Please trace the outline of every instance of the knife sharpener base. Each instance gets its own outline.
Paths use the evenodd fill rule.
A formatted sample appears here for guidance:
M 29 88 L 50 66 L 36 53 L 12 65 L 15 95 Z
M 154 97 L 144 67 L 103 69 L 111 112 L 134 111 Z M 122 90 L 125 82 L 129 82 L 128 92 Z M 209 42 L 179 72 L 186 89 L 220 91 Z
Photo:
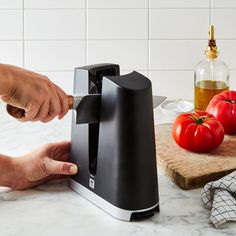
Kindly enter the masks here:
M 128 221 L 139 219 L 153 215 L 155 211 L 159 210 L 159 201 L 156 159 L 152 93 L 152 89 L 150 80 L 141 74 L 135 71 L 129 74 L 120 76 L 119 71 L 119 66 L 112 64 L 100 64 L 75 69 L 74 88 L 74 93 L 83 95 L 90 94 L 100 94 L 100 100 L 97 104 L 95 109 L 99 111 L 97 117 L 97 113 L 91 114 L 95 119 L 89 119 L 88 123 L 80 122 L 77 116 L 83 114 L 78 112 L 83 112 L 87 108 L 80 109 L 80 105 L 72 114 L 72 133 L 70 157 L 70 161 L 79 166 L 79 171 L 76 175 L 72 176 L 70 184 L 71 188 L 98 206 L 117 218 Z
M 70 179 L 69 186 L 76 192 L 106 212 L 116 218 L 125 221 L 131 221 L 140 220 L 154 215 L 156 213 L 154 212 L 159 212 L 159 203 L 156 204 L 152 207 L 135 211 L 122 209 L 117 207 L 113 205 L 96 194 L 92 192 L 83 186 L 72 179 Z

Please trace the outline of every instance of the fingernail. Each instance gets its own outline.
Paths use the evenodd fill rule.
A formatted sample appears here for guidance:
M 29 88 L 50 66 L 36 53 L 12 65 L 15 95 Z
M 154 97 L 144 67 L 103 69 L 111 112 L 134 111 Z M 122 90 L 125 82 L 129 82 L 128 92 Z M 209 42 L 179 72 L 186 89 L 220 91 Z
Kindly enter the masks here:
M 76 165 L 72 165 L 69 170 L 70 173 L 72 174 L 76 174 L 78 171 L 78 167 Z

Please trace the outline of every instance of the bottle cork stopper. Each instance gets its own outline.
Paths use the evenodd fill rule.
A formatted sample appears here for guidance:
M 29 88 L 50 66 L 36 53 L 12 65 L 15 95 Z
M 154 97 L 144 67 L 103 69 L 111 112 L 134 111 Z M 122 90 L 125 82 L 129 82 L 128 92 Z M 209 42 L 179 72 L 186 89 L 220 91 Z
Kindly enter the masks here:
M 218 56 L 217 46 L 216 44 L 215 37 L 215 33 L 214 26 L 212 25 L 210 25 L 209 34 L 208 46 L 206 50 L 205 51 L 206 56 L 210 59 L 216 59 Z

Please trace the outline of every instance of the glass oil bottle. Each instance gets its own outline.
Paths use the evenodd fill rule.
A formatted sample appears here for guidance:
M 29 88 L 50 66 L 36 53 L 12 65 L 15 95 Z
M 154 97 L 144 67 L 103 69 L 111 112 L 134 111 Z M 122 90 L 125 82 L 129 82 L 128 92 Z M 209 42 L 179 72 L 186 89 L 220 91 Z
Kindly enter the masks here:
M 214 26 L 212 25 L 210 26 L 208 46 L 205 52 L 206 55 L 206 59 L 199 62 L 195 68 L 194 77 L 194 107 L 195 111 L 200 110 L 205 111 L 207 106 L 212 98 L 217 94 L 221 93 L 221 92 L 229 90 L 229 71 L 225 63 L 217 59 L 218 55 L 217 47 L 216 42 L 214 36 Z

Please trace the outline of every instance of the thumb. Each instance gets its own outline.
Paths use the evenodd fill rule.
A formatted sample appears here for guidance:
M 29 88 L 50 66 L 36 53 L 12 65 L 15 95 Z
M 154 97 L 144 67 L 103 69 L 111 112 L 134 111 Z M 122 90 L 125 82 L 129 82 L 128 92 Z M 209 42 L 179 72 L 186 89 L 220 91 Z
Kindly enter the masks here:
M 54 160 L 50 159 L 48 159 L 48 161 L 44 163 L 44 167 L 48 175 L 73 175 L 77 173 L 78 171 L 78 166 L 72 163 L 59 161 Z

